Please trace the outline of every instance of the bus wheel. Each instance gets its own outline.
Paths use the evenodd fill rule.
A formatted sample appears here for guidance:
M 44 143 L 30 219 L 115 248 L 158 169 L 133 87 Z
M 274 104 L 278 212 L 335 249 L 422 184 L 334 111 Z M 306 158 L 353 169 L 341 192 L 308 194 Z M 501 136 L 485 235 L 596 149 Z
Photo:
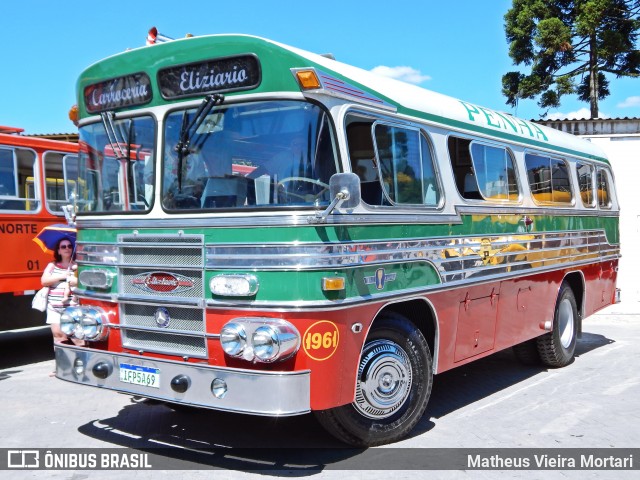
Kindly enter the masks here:
M 578 326 L 578 312 L 576 300 L 572 290 L 567 284 L 563 284 L 560 289 L 555 309 L 552 331 L 538 338 L 537 343 L 538 349 L 542 362 L 546 365 L 552 367 L 563 367 L 569 364 L 573 360 L 575 351 Z
M 327 410 L 315 412 L 316 417 L 326 430 L 341 441 L 356 446 L 375 446 L 396 441 L 407 435 L 416 425 L 424 413 L 431 391 L 433 378 L 431 357 L 428 345 L 422 333 L 406 317 L 392 313 L 384 315 L 376 321 L 367 338 L 360 357 L 354 403 Z

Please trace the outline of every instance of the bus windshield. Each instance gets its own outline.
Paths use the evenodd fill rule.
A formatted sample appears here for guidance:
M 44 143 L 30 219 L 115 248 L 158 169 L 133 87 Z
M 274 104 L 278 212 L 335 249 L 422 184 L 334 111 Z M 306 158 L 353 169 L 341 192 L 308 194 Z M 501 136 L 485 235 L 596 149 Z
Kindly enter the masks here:
M 319 107 L 309 103 L 294 101 L 262 101 L 248 103 L 217 106 L 204 115 L 202 107 L 173 111 L 168 116 L 165 123 L 162 190 L 162 207 L 169 211 L 227 209 L 280 206 L 318 206 L 329 204 L 329 179 L 337 170 L 336 148 L 328 115 Z
M 103 121 L 81 127 L 79 131 L 80 158 L 78 168 L 78 214 L 91 213 L 137 211 L 146 211 L 152 207 L 154 175 L 153 154 L 155 143 L 155 122 L 150 116 L 116 119 L 107 111 L 108 115 L 103 114 Z

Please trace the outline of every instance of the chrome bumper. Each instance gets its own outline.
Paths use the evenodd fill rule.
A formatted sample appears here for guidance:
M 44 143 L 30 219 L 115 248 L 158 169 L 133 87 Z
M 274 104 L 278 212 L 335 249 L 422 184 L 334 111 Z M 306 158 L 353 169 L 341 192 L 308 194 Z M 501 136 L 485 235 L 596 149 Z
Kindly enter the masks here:
M 303 414 L 310 411 L 310 371 L 282 372 L 260 371 L 227 368 L 148 358 L 133 355 L 92 350 L 76 346 L 55 344 L 56 376 L 60 379 L 76 383 L 109 389 L 124 393 L 172 402 L 225 411 L 270 416 L 286 416 Z M 159 388 L 125 383 L 120 380 L 120 363 L 159 370 L 160 378 Z M 211 387 L 215 379 L 223 380 L 227 387 L 226 393 L 220 398 L 213 395 Z M 175 391 L 171 381 L 180 376 L 188 376 L 188 388 L 182 393 Z M 73 366 L 80 362 L 83 366 L 82 372 Z M 109 374 L 103 379 L 95 374 L 105 376 L 105 372 Z

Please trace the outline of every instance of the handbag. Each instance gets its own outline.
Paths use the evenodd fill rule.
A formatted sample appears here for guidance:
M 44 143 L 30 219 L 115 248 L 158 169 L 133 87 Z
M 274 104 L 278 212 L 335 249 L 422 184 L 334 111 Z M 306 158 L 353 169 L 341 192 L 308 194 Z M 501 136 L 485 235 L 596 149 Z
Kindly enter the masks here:
M 49 287 L 43 287 L 36 293 L 32 301 L 32 308 L 40 311 L 45 312 L 47 308 L 49 289 Z

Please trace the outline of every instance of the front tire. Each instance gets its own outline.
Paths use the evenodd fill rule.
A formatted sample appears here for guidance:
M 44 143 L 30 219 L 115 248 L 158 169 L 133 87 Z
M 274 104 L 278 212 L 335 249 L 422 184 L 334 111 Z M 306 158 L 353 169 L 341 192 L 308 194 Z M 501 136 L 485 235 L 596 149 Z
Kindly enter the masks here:
M 537 345 L 540 358 L 545 365 L 557 368 L 566 366 L 573 361 L 576 346 L 578 326 L 578 312 L 577 305 L 573 291 L 566 283 L 563 283 L 559 292 L 554 315 L 552 331 L 538 338 Z
M 354 446 L 369 447 L 394 442 L 406 436 L 416 425 L 424 413 L 431 392 L 433 377 L 431 356 L 427 342 L 416 326 L 403 316 L 391 313 L 385 314 L 375 322 L 366 340 L 361 354 L 358 371 L 355 399 L 353 403 L 327 410 L 315 412 L 316 418 L 327 431 L 340 440 Z

